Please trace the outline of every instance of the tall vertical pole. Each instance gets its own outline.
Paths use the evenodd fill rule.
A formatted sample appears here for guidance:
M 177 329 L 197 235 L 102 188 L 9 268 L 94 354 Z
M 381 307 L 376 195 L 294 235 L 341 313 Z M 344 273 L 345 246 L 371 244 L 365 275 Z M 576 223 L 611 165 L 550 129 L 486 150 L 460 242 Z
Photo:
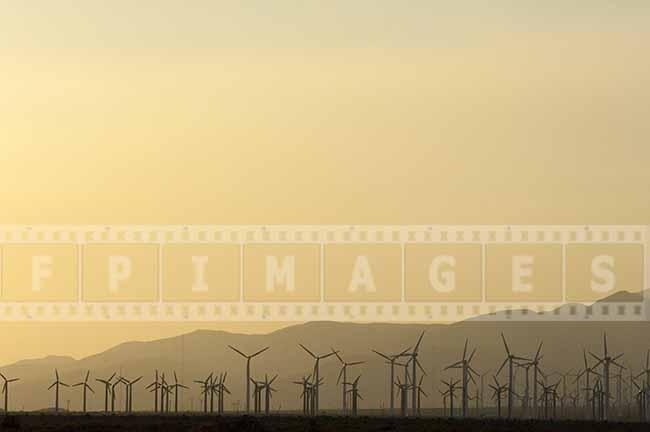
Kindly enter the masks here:
M 246 412 L 250 414 L 250 361 L 250 357 L 247 358 L 246 369 Z M 207 396 L 207 390 L 206 392 L 206 398 Z
M 394 386 L 395 388 L 394 373 L 395 359 L 393 359 L 392 361 L 391 359 L 390 390 L 390 410 L 391 416 L 395 416 L 394 397 Z
M 343 369 L 343 393 L 342 397 L 343 413 L 346 414 L 347 412 L 347 366 L 348 365 L 344 364 Z
M 605 359 L 604 366 L 604 393 L 603 416 L 603 420 L 608 420 L 609 406 L 610 389 L 609 380 L 609 370 L 610 368 L 609 359 Z
M 467 413 L 468 397 L 467 392 L 468 388 L 467 377 L 467 366 L 465 362 L 463 362 L 462 369 L 462 416 L 463 418 L 467 417 Z
M 513 388 L 513 362 L 511 357 L 509 360 L 509 382 L 508 387 L 509 385 L 508 392 L 508 418 L 511 418 L 512 414 L 513 396 L 514 389 Z
M 412 407 L 412 415 L 414 418 L 417 414 L 417 381 L 416 377 L 417 371 L 416 369 L 417 365 L 417 353 L 413 353 L 412 360 L 412 396 L 411 394 L 412 399 L 411 403 Z
M 319 390 L 320 386 L 319 369 L 319 362 L 320 358 L 316 358 L 316 369 L 315 398 L 314 403 L 315 401 L 315 408 L 316 414 L 318 413 L 319 409 Z

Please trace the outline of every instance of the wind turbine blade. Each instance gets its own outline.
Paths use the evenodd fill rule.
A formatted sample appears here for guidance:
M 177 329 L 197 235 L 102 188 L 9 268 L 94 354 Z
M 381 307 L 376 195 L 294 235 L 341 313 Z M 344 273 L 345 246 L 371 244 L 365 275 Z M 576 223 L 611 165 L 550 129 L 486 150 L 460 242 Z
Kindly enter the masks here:
M 607 357 L 608 350 L 607 345 L 607 341 L 606 332 L 603 333 L 604 351 L 604 357 Z
M 592 365 L 592 369 L 598 367 L 603 361 L 604 360 L 598 357 L 594 354 L 590 352 L 589 353 L 590 355 L 598 361 L 593 367 Z
M 392 359 L 382 353 L 375 350 L 370 350 L 373 352 L 382 357 L 390 362 L 391 360 L 392 362 Z
M 466 338 L 463 351 L 462 360 L 464 361 L 466 358 L 468 342 L 468 338 L 467 340 Z
M 234 347 L 230 345 L 228 345 L 228 347 L 242 356 L 246 358 L 248 358 L 248 356 L 246 355 L 241 351 Z
M 85 378 L 84 382 L 87 382 L 89 378 L 90 370 L 88 370 Z
M 543 341 L 541 341 L 538 347 L 538 349 L 534 358 L 534 361 L 537 362 L 541 359 L 539 358 L 543 344 Z
M 55 382 L 49 386 L 48 389 L 49 390 L 53 388 L 57 383 L 58 382 Z
M 423 374 L 423 375 L 427 375 L 426 371 L 424 369 L 417 358 L 415 358 L 415 362 L 417 366 Z
M 411 348 L 410 347 L 406 349 L 400 353 L 393 357 L 395 357 L 395 358 L 399 357 L 403 357 L 405 355 L 409 352 Z
M 339 354 L 338 351 L 334 350 L 334 348 L 332 347 L 330 347 L 332 353 L 334 353 L 337 358 L 338 358 L 341 363 L 345 364 L 345 363 Z
M 59 380 L 59 376 L 58 371 L 59 370 L 55 369 L 55 374 L 57 381 Z
M 316 360 L 317 356 L 303 345 L 301 344 L 298 345 Z
M 330 353 L 329 353 L 320 357 L 320 359 L 324 359 L 332 356 L 333 355 L 337 354 L 336 352 L 332 352 Z
M 503 333 L 501 333 L 501 337 L 508 356 L 512 355 L 510 353 L 510 352 L 509 348 Z
M 352 362 L 347 364 L 347 366 L 353 366 L 363 364 L 366 362 L 364 361 L 355 361 L 357 362 Z
M 476 346 L 471 353 L 468 360 L 466 361 L 469 363 L 471 362 L 477 350 Z
M 252 358 L 257 356 L 261 354 L 271 348 L 270 347 L 270 346 L 265 347 L 267 348 L 262 349 L 250 356 Z
M 586 353 L 586 351 L 583 347 L 583 355 L 585 371 L 589 369 L 588 364 Z
M 336 383 L 339 384 L 340 382 L 340 380 L 342 376 L 346 366 L 344 365 L 340 370 Z
M 414 353 L 418 353 L 419 347 L 422 341 L 423 337 L 425 333 L 425 331 L 423 331 L 420 336 L 417 342 L 413 351 Z
M 503 362 L 500 367 L 496 373 L 496 375 L 499 375 L 502 369 L 504 368 L 508 361 L 508 358 L 506 358 Z
M 463 361 L 459 361 L 455 363 L 446 367 L 442 370 L 454 369 L 452 368 L 457 368 L 462 365 Z

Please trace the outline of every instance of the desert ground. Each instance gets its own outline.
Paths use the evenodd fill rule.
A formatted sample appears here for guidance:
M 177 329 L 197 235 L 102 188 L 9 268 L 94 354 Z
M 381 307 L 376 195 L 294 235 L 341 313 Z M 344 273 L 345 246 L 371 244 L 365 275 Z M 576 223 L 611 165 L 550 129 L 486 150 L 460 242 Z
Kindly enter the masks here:
M 71 415 L 27 414 L 25 415 L 11 415 L 0 420 L 0 430 L 59 431 L 163 431 L 168 432 L 179 431 L 252 432 L 337 431 L 335 432 L 360 431 L 433 431 L 449 432 L 482 431 L 523 431 L 527 432 L 544 431 L 569 431 L 573 432 L 588 431 L 648 431 L 647 424 L 638 423 L 590 422 L 565 421 L 561 422 L 529 421 L 520 420 L 510 421 L 491 419 L 472 419 L 468 420 L 435 418 L 402 419 L 383 417 L 367 417 L 363 416 L 355 418 L 330 416 L 309 417 L 282 415 L 264 417 L 242 416 L 214 416 L 192 415 L 168 416 L 136 415 L 129 416 L 119 415 Z

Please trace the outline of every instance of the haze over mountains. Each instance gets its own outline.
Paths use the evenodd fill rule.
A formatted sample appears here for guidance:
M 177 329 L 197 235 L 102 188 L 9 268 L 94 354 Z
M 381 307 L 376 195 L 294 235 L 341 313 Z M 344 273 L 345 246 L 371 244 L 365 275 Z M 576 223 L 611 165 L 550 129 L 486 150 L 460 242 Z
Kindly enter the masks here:
M 360 409 L 387 406 L 389 391 L 386 366 L 381 358 L 369 350 L 374 349 L 387 353 L 397 353 L 413 345 L 421 331 L 426 331 L 419 358 L 428 375 L 424 382 L 424 388 L 431 397 L 422 401 L 424 408 L 441 406 L 437 390 L 441 377 L 457 376 L 457 371 L 442 372 L 443 367 L 461 358 L 464 341 L 469 337 L 470 347 L 478 347 L 473 367 L 481 373 L 498 368 L 505 354 L 499 334 L 503 331 L 513 352 L 522 356 L 532 356 L 540 340 L 544 340 L 542 369 L 547 372 L 582 368 L 582 347 L 597 354 L 602 351 L 602 333 L 607 330 L 609 348 L 612 353 L 624 352 L 623 364 L 635 372 L 639 371 L 650 343 L 648 322 L 532 321 L 469 321 L 449 325 L 359 324 L 327 322 L 314 322 L 292 326 L 264 335 L 250 335 L 200 330 L 181 336 L 148 342 L 127 342 L 101 353 L 78 360 L 68 357 L 50 357 L 34 360 L 25 360 L 0 368 L 8 378 L 20 377 L 21 381 L 13 384 L 10 391 L 10 410 L 34 410 L 52 407 L 54 394 L 46 389 L 54 381 L 54 368 L 58 368 L 62 381 L 71 385 L 82 381 L 86 371 L 91 370 L 91 384 L 96 393 L 89 396 L 89 410 L 103 410 L 103 390 L 94 378 L 105 378 L 116 372 L 130 379 L 143 375 L 143 380 L 134 387 L 134 410 L 152 410 L 153 396 L 145 388 L 153 379 L 155 369 L 162 370 L 171 381 L 174 369 L 180 380 L 191 388 L 181 393 L 182 408 L 199 410 L 200 390 L 194 380 L 203 379 L 211 372 L 228 372 L 227 384 L 232 393 L 226 400 L 226 410 L 232 410 L 234 402 L 240 401 L 243 409 L 245 390 L 244 383 L 245 361 L 226 346 L 232 345 L 249 354 L 269 345 L 272 349 L 252 361 L 252 376 L 263 380 L 264 374 L 279 375 L 275 386 L 278 390 L 272 402 L 272 409 L 299 409 L 300 388 L 291 382 L 311 373 L 313 361 L 297 344 L 302 343 L 317 354 L 328 352 L 334 346 L 347 361 L 364 361 L 368 363 L 348 370 L 351 378 L 361 373 L 360 390 L 364 397 Z M 335 357 L 321 361 L 321 375 L 325 380 L 321 395 L 321 409 L 336 409 L 340 407 L 341 391 L 335 382 L 341 365 Z M 81 388 L 62 388 L 61 407 L 79 410 L 81 405 Z M 605 301 L 630 301 L 638 298 L 638 294 L 618 293 Z M 123 408 L 124 389 L 119 385 L 115 407 Z M 583 314 L 583 306 L 578 306 L 578 315 Z

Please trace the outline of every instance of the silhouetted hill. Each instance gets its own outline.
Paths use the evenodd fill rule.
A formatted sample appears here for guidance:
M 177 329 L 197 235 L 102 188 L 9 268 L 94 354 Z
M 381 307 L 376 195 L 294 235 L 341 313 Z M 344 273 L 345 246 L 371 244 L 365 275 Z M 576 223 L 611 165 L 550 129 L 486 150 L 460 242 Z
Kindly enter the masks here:
M 134 409 L 152 409 L 152 396 L 144 387 L 151 382 L 156 368 L 171 377 L 175 369 L 180 380 L 191 387 L 180 395 L 184 408 L 199 407 L 199 388 L 193 381 L 214 372 L 228 371 L 228 385 L 232 393 L 225 406 L 229 410 L 232 402 L 244 399 L 244 359 L 226 347 L 232 345 L 250 354 L 268 345 L 271 349 L 252 362 L 253 377 L 279 374 L 272 406 L 276 409 L 297 409 L 299 405 L 299 387 L 291 382 L 312 372 L 313 361 L 297 344 L 302 343 L 317 353 L 326 353 L 333 347 L 340 350 L 345 359 L 367 361 L 365 365 L 349 371 L 351 376 L 362 373 L 360 387 L 365 399 L 362 407 L 387 405 L 388 395 L 387 369 L 382 359 L 369 350 L 374 349 L 388 353 L 396 353 L 413 345 L 421 331 L 426 331 L 419 359 L 428 373 L 424 387 L 432 395 L 437 395 L 440 379 L 454 373 L 441 372 L 443 367 L 459 359 L 466 338 L 470 338 L 470 347 L 478 346 L 474 367 L 479 371 L 495 370 L 503 359 L 504 350 L 499 334 L 503 331 L 514 354 L 532 356 L 540 340 L 544 341 L 543 369 L 548 372 L 579 368 L 582 364 L 582 348 L 600 353 L 603 331 L 607 330 L 611 352 L 625 352 L 622 362 L 636 371 L 640 368 L 650 342 L 647 338 L 650 326 L 647 322 L 534 321 L 521 322 L 467 321 L 451 325 L 385 324 L 359 324 L 328 322 L 313 322 L 292 326 L 264 335 L 235 334 L 221 331 L 198 330 L 182 336 L 147 342 L 128 342 L 92 356 L 77 360 L 65 357 L 49 357 L 38 360 L 27 360 L 3 367 L 1 371 L 9 376 L 22 378 L 11 387 L 11 405 L 13 409 L 40 409 L 53 406 L 53 393 L 46 391 L 54 376 L 53 368 L 58 368 L 62 380 L 69 384 L 81 381 L 86 370 L 91 369 L 91 383 L 96 393 L 89 400 L 89 409 L 96 410 L 103 408 L 103 393 L 94 378 L 110 376 L 114 371 L 131 379 L 141 375 L 145 377 L 134 389 Z M 322 408 L 338 408 L 340 404 L 340 389 L 336 384 L 339 367 L 338 359 L 332 357 L 322 361 L 321 376 L 325 378 L 321 399 Z M 63 388 L 60 405 L 66 407 L 66 400 L 71 400 L 71 409 L 79 409 L 82 394 L 79 388 Z M 422 402 L 424 407 L 441 405 L 436 396 Z M 118 391 L 117 406 L 123 407 L 123 388 Z M 634 294 L 620 293 L 614 298 L 629 299 Z

